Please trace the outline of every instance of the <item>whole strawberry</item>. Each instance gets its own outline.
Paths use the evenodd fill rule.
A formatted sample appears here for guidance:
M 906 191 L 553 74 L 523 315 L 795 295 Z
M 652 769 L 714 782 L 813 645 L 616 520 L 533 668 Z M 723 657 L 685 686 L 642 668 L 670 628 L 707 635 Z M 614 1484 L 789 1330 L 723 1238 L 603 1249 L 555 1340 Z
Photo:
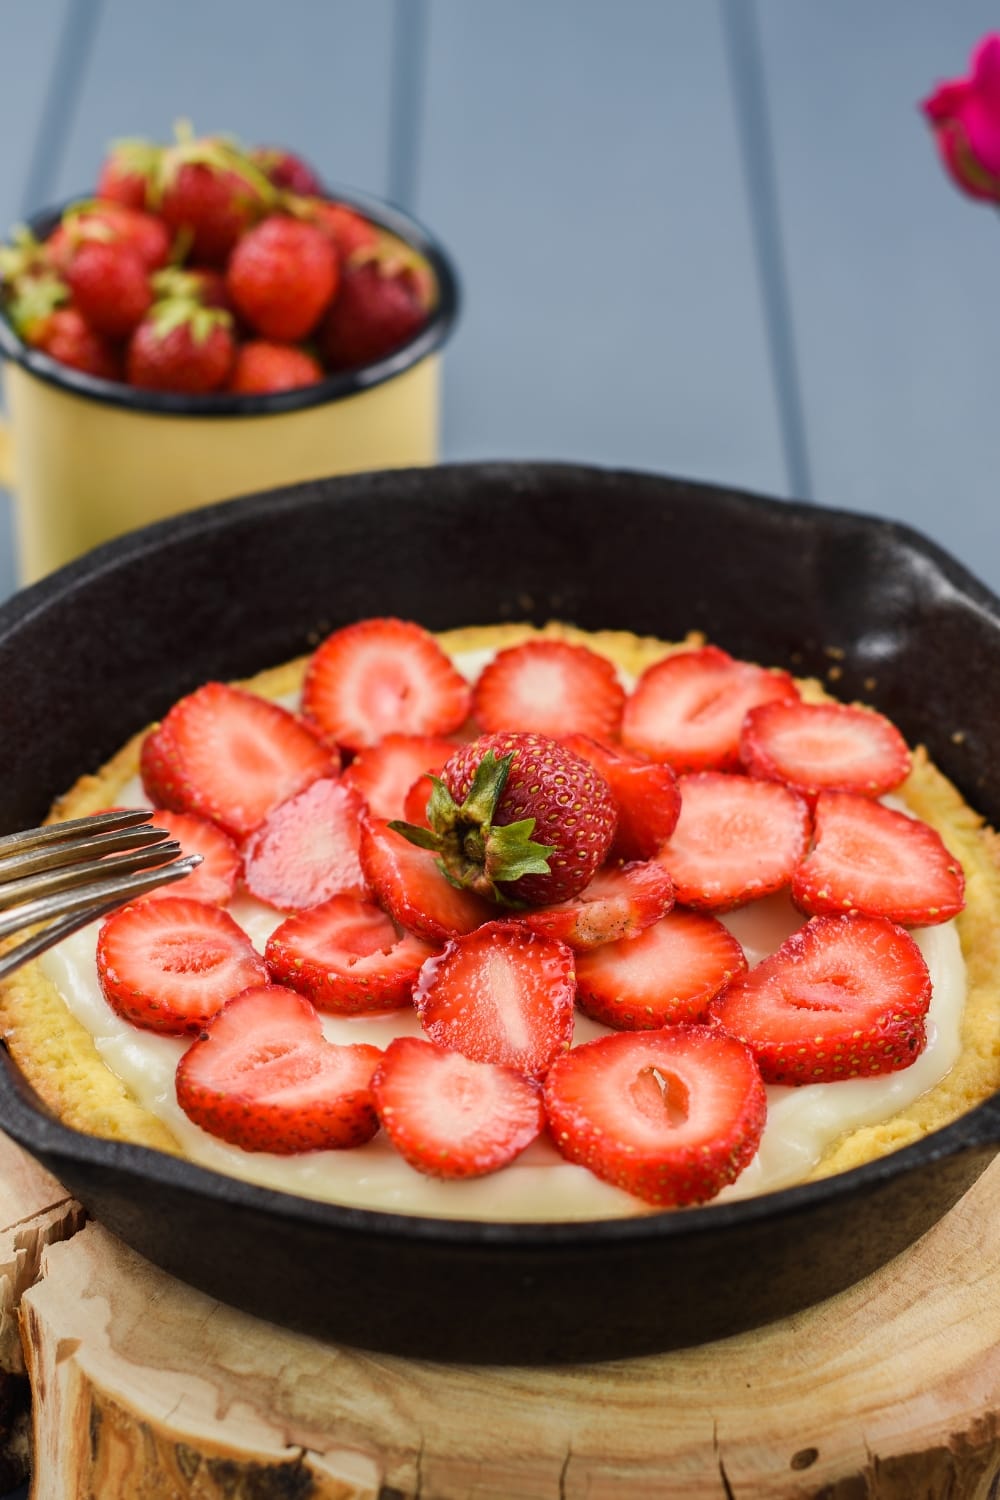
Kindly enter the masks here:
M 148 206 L 156 179 L 163 148 L 146 140 L 129 139 L 114 142 L 103 161 L 98 178 L 97 197 L 103 200 L 117 203 L 132 209 L 143 210 Z
M 243 235 L 230 257 L 226 278 L 231 298 L 240 315 L 265 339 L 290 342 L 306 337 L 334 297 L 340 275 L 337 254 L 328 237 L 318 227 L 284 215 L 274 215 Z
M 275 205 L 276 191 L 263 172 L 245 155 L 227 143 L 210 138 L 196 140 L 184 138 L 164 153 L 159 174 L 159 211 L 170 230 L 188 242 L 191 260 L 214 266 L 223 264 L 242 234 Z
M 127 338 L 143 318 L 154 300 L 148 270 L 137 251 L 125 240 L 83 240 L 70 263 L 65 275 L 76 307 L 95 331 L 113 340 Z
M 127 348 L 126 363 L 128 380 L 131 384 L 148 389 L 194 394 L 202 394 L 221 389 L 228 381 L 235 357 L 235 347 L 229 314 L 220 309 L 204 307 L 182 299 L 157 303 L 135 330 Z
M 329 367 L 335 369 L 350 368 L 370 363 L 387 355 L 411 339 L 427 321 L 429 300 L 426 274 L 421 267 L 375 254 L 361 258 L 363 252 L 358 252 L 356 258 L 343 267 L 340 288 L 320 331 L 321 352 Z
M 324 378 L 324 371 L 317 361 L 306 351 L 291 344 L 260 340 L 250 340 L 239 346 L 228 389 L 238 393 L 259 394 L 294 389 L 316 383 Z
M 571 898 L 586 886 L 605 859 L 615 832 L 617 810 L 611 791 L 594 767 L 555 741 L 536 734 L 510 732 L 487 735 L 459 748 L 434 781 L 428 807 L 429 829 L 398 822 L 389 825 L 418 846 L 438 852 L 440 867 L 452 884 L 473 890 L 503 906 L 548 905 Z
M 285 148 L 273 147 L 256 147 L 249 152 L 251 160 L 262 170 L 273 185 L 284 192 L 305 196 L 320 195 L 323 190 L 319 177 L 312 167 L 300 156 Z
M 358 252 L 375 250 L 379 242 L 379 233 L 374 224 L 356 210 L 341 202 L 320 197 L 309 197 L 301 202 L 296 209 L 298 216 L 316 224 L 333 242 L 338 251 L 341 262 L 344 263 Z
M 61 363 L 103 379 L 120 381 L 123 373 L 121 356 L 115 346 L 93 330 L 74 307 L 62 307 L 57 309 L 35 329 L 31 343 Z
M 148 271 L 155 271 L 167 263 L 171 249 L 170 233 L 165 223 L 155 214 L 132 209 L 117 202 L 83 201 L 70 206 L 45 243 L 47 259 L 54 269 L 64 275 L 83 243 L 93 241 L 105 243 L 120 241 L 129 245 L 140 257 Z

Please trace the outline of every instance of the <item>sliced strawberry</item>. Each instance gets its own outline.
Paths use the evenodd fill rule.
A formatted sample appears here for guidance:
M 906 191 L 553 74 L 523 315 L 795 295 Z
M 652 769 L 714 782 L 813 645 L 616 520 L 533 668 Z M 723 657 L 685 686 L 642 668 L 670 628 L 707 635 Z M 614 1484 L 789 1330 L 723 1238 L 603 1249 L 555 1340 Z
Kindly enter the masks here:
M 423 774 L 439 772 L 456 749 L 455 743 L 441 736 L 388 734 L 378 744 L 361 750 L 355 757 L 344 773 L 343 782 L 359 791 L 373 817 L 389 819 L 403 817 L 408 792 Z M 431 788 L 429 780 L 426 784 L 425 804 Z
M 197 1032 L 232 996 L 251 985 L 267 981 L 266 964 L 233 918 L 219 907 L 177 896 L 165 896 L 155 901 L 144 900 L 115 911 L 100 928 L 97 945 L 97 965 L 101 991 L 115 1012 L 137 1027 L 170 1034 Z
M 341 894 L 288 918 L 269 936 L 264 955 L 272 979 L 304 994 L 321 1010 L 339 1013 L 378 1012 L 409 1005 L 421 965 L 438 950 L 414 935 L 402 931 L 380 907 L 358 896 Z
M 585 735 L 572 735 L 564 739 L 567 748 L 591 763 L 609 786 L 618 808 L 618 822 L 609 858 L 619 860 L 651 860 L 672 833 L 680 813 L 680 796 L 674 770 L 664 762 L 646 760 L 619 747 L 611 747 Z
M 677 902 L 700 909 L 724 911 L 787 886 L 808 845 L 810 822 L 808 805 L 801 795 L 780 784 L 727 773 L 703 772 L 680 777 L 681 813 L 675 832 L 658 857 L 674 878 Z
M 303 690 L 303 710 L 333 741 L 354 751 L 375 744 L 390 732 L 414 735 L 444 735 L 458 728 L 468 715 L 471 689 L 429 632 L 415 623 L 392 618 L 366 619 L 332 633 L 310 658 Z
M 360 795 L 337 778 L 321 778 L 275 808 L 243 844 L 244 882 L 253 896 L 283 911 L 295 911 L 314 906 L 337 894 L 364 891 L 365 881 L 358 856 L 360 833 L 359 820 L 363 805 Z
M 792 878 L 792 896 L 798 908 L 813 915 L 856 911 L 885 917 L 906 926 L 938 924 L 953 917 L 964 907 L 964 875 L 959 861 L 949 852 L 938 834 L 925 823 L 865 797 L 839 792 L 822 792 L 815 803 L 815 844 Z
M 428 808 L 433 787 L 431 773 L 426 773 L 418 777 L 407 793 L 404 800 L 403 821 L 418 827 L 430 828 L 430 820 Z
M 715 646 L 676 653 L 652 665 L 642 674 L 625 706 L 622 724 L 622 739 L 627 747 L 654 760 L 668 761 L 678 772 L 708 769 L 730 770 L 739 767 L 739 736 L 744 717 L 751 708 L 774 699 L 796 699 L 799 694 L 792 678 L 786 672 L 769 670 L 734 658 Z
M 543 1089 L 551 1137 L 566 1160 L 588 1167 L 595 1175 L 649 1203 L 662 1207 L 702 1203 L 734 1180 L 754 1156 L 766 1121 L 766 1093 L 750 1050 L 721 1031 L 696 1024 L 681 1024 L 652 1032 L 610 1034 L 576 1048 L 552 1064 Z
M 287 709 L 240 689 L 213 681 L 178 701 L 143 741 L 140 769 L 145 791 L 153 803 L 173 811 L 192 812 L 217 823 L 238 840 L 260 825 L 272 809 L 316 780 L 338 770 L 335 753 L 322 745 L 307 724 Z
M 241 861 L 239 850 L 234 841 L 215 824 L 195 815 L 156 809 L 151 812 L 149 820 L 151 826 L 162 829 L 180 844 L 183 855 L 198 854 L 202 862 L 195 871 L 179 880 L 152 890 L 142 900 L 161 899 L 165 896 L 179 897 L 222 906 L 233 896 L 240 870 Z
M 462 1179 L 485 1175 L 506 1166 L 540 1135 L 545 1119 L 539 1086 L 510 1067 L 477 1061 L 418 1037 L 401 1037 L 390 1043 L 373 1077 L 372 1086 L 380 1122 L 397 1150 L 417 1171 L 440 1178 Z
M 379 1049 L 366 1044 L 337 1045 L 324 1040 L 319 1014 L 306 998 L 283 987 L 264 984 L 241 992 L 213 1019 L 180 1060 L 175 1077 L 179 1107 L 202 1129 L 246 1150 L 284 1154 L 362 1146 L 378 1129 L 370 1079 L 382 1055 Z
M 498 652 L 483 670 L 473 688 L 473 714 L 485 733 L 509 730 L 538 733 L 551 739 L 578 733 L 601 737 L 617 736 L 626 696 L 613 663 L 584 646 L 559 640 L 533 639 Z
M 876 711 L 846 704 L 774 701 L 751 710 L 745 719 L 740 737 L 740 758 L 749 775 L 787 783 L 813 799 L 820 790 L 846 791 L 877 798 L 899 785 L 910 771 L 911 759 L 907 745 L 893 723 Z
M 387 821 L 362 816 L 359 850 L 360 863 L 369 889 L 399 925 L 437 945 L 457 934 L 469 932 L 495 915 L 496 908 L 470 891 L 458 889 L 449 883 L 437 867 L 435 855 L 412 844 L 389 827 Z
M 905 930 L 882 917 L 844 915 L 813 918 L 749 972 L 734 981 L 710 1008 L 710 1018 L 753 1049 L 765 1081 L 777 1084 L 806 1084 L 877 1075 L 907 1067 L 923 1049 L 931 980 L 920 949 Z
M 433 1041 L 478 1061 L 501 1064 L 531 1075 L 543 1075 L 554 1059 L 570 1047 L 573 1031 L 575 982 L 572 950 L 560 942 L 539 936 L 517 922 L 493 921 L 449 942 L 440 956 L 426 961 L 413 996 L 424 1030 Z
M 619 1030 L 645 1030 L 702 1018 L 709 1005 L 734 976 L 746 971 L 747 961 L 741 945 L 719 920 L 707 914 L 676 909 L 630 940 L 615 942 L 576 957 L 577 1004 L 592 1019 Z
M 665 915 L 675 902 L 673 882 L 665 868 L 654 862 L 635 862 L 622 866 L 605 866 L 578 895 L 557 905 L 520 912 L 516 918 L 541 935 L 553 937 L 580 951 L 633 938 Z

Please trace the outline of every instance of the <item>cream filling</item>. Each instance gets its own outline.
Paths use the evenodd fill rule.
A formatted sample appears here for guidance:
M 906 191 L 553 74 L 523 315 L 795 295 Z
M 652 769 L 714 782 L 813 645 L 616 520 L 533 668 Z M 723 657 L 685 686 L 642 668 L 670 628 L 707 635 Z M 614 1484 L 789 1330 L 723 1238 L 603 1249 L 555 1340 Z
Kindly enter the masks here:
M 460 1182 L 438 1181 L 412 1169 L 381 1133 L 360 1149 L 315 1152 L 293 1157 L 247 1152 L 214 1138 L 189 1121 L 177 1104 L 174 1080 L 177 1063 L 189 1042 L 140 1030 L 118 1017 L 101 994 L 95 959 L 97 924 L 66 940 L 39 960 L 48 978 L 61 993 L 70 1011 L 89 1031 L 102 1058 L 145 1109 L 165 1122 L 189 1159 L 229 1175 L 272 1188 L 343 1205 L 421 1215 L 489 1220 L 566 1221 L 649 1213 L 649 1207 L 562 1158 L 547 1138 L 538 1140 L 510 1166 L 487 1177 Z M 886 1076 L 796 1087 L 768 1087 L 768 1120 L 757 1155 L 737 1180 L 713 1201 L 747 1197 L 802 1181 L 841 1134 L 888 1119 L 938 1083 L 958 1058 L 966 970 L 954 922 L 912 932 L 930 969 L 933 989 L 924 1051 L 907 1069 Z M 752 966 L 804 921 L 785 895 L 769 897 L 722 918 L 743 945 Z M 384 1048 L 394 1036 L 422 1034 L 415 1011 L 363 1017 L 322 1016 L 323 1033 L 333 1042 L 368 1042 Z M 242 894 L 229 907 L 260 951 L 282 915 Z M 608 1030 L 578 1013 L 573 1042 L 579 1044 Z M 474 677 L 490 653 L 463 655 L 458 665 Z M 121 791 L 123 805 L 143 803 L 139 782 Z

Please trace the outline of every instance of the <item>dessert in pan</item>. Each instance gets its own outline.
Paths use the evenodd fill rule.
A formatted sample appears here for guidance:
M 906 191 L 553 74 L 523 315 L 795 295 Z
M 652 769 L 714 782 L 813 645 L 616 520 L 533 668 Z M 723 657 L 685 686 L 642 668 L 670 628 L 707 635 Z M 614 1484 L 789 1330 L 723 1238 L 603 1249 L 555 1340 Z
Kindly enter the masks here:
M 815 681 L 732 655 L 694 633 L 681 643 L 563 626 L 475 626 L 434 635 L 413 621 L 379 616 L 333 630 L 310 655 L 237 684 L 206 682 L 69 791 L 51 815 L 66 818 L 117 805 L 143 805 L 204 863 L 194 875 L 74 936 L 4 987 L 3 1030 L 19 1068 L 61 1121 L 89 1133 L 158 1148 L 247 1181 L 340 1205 L 446 1218 L 549 1222 L 627 1217 L 756 1195 L 870 1162 L 949 1122 L 1000 1088 L 997 987 L 988 963 L 1000 912 L 995 837 L 926 755 L 874 708 L 836 701 Z

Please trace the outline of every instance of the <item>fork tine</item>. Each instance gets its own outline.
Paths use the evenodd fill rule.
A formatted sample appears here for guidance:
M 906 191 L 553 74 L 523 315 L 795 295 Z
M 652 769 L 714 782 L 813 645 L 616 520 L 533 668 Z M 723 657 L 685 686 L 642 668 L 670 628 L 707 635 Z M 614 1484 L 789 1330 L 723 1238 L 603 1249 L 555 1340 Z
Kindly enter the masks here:
M 82 889 L 71 896 L 48 898 L 49 918 L 60 918 L 14 947 L 0 958 L 0 981 L 18 968 L 83 927 L 109 914 L 127 901 L 158 885 L 183 878 L 201 863 L 201 856 L 191 855 L 178 860 L 171 865 L 146 871 L 117 882 L 107 881 L 101 883 L 105 887 L 104 898 L 94 899 L 97 883 L 90 887 L 91 899 L 81 906 Z M 21 920 L 13 931 L 28 923 Z M 31 924 L 40 919 L 36 915 Z
M 183 852 L 180 844 L 164 835 L 165 841 L 118 855 L 112 859 L 102 858 L 73 863 L 66 867 L 43 868 L 42 872 L 0 883 L 0 910 L 64 890 L 84 885 L 87 881 L 116 874 L 120 875 L 165 864 Z
M 95 906 L 115 898 L 114 905 L 120 905 L 166 882 L 178 879 L 194 870 L 201 862 L 201 855 L 189 855 L 168 865 L 161 865 L 122 877 L 111 873 L 88 884 L 39 898 L 21 905 L 0 919 L 0 938 L 34 925 Z
M 164 829 L 145 824 L 134 828 L 86 834 L 82 837 L 29 845 L 26 849 L 17 848 L 5 854 L 0 849 L 0 884 L 21 879 L 22 877 L 54 868 L 64 868 L 74 863 L 158 844 L 171 837 Z
M 144 822 L 148 823 L 153 815 L 152 809 L 121 809 L 47 825 L 0 836 L 0 856 L 29 849 L 37 846 L 70 840 L 81 834 L 94 833 L 130 828 Z

